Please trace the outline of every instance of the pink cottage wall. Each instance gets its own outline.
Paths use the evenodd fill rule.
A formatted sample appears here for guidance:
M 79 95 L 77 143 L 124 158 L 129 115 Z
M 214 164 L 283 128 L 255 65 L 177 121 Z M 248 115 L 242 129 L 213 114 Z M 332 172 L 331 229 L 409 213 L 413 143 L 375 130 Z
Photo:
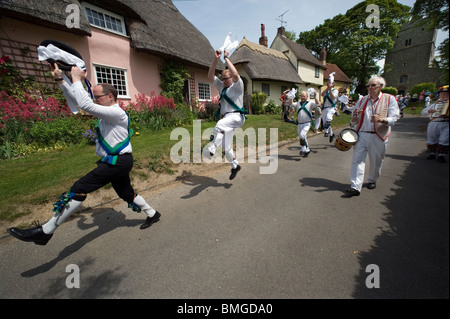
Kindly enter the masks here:
M 129 38 L 105 31 L 92 27 L 92 37 L 83 36 L 31 24 L 24 21 L 13 19 L 4 16 L 0 20 L 0 38 L 9 39 L 37 46 L 45 39 L 53 39 L 67 43 L 74 47 L 82 56 L 88 71 L 88 80 L 95 85 L 94 64 L 118 68 L 126 69 L 129 95 L 127 99 L 122 99 L 126 104 L 135 98 L 138 93 L 143 93 L 150 96 L 152 93 L 159 94 L 161 93 L 158 65 L 164 62 L 162 59 L 148 54 L 136 52 L 131 48 Z M 36 54 L 36 63 L 39 62 Z M 198 90 L 196 94 L 198 97 Z

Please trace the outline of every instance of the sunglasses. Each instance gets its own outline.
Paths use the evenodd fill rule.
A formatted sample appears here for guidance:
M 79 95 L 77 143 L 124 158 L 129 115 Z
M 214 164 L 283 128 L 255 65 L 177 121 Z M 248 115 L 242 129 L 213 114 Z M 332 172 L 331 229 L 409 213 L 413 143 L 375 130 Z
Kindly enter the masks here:
M 371 84 L 367 85 L 367 88 L 371 88 L 369 87 L 373 88 L 378 86 L 378 84 Z
M 102 97 L 107 95 L 109 94 L 105 94 L 101 95 L 94 95 L 94 99 L 98 99 L 97 100 Z

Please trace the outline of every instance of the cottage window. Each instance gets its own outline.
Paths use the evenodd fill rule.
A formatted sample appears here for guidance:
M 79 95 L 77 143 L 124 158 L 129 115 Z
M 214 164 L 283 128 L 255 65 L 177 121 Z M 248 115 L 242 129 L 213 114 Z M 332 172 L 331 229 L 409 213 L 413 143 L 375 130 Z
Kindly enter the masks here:
M 126 36 L 126 31 L 125 27 L 124 18 L 111 12 L 105 10 L 90 4 L 83 4 L 85 13 L 90 24 L 99 28 L 115 33 Z
M 268 95 L 269 97 L 270 95 L 270 84 L 264 83 L 262 83 L 262 93 L 264 93 Z
M 211 98 L 210 88 L 210 84 L 206 83 L 198 83 L 198 88 L 199 100 L 210 100 Z
M 117 89 L 119 98 L 129 98 L 128 91 L 126 70 L 124 69 L 116 68 L 107 66 L 99 65 L 94 65 L 96 79 L 96 83 L 108 83 L 112 85 Z

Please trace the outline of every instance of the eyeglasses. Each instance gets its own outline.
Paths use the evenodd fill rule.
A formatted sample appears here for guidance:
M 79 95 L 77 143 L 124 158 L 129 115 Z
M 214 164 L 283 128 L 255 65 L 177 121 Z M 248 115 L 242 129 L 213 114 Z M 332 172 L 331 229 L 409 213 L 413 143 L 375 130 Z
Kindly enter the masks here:
M 104 94 L 102 95 L 94 95 L 94 99 L 98 100 L 100 98 L 109 94 Z
M 374 88 L 378 86 L 378 84 L 370 84 L 366 86 L 368 87 L 366 88 L 371 88 L 369 87 Z
M 224 81 L 232 78 L 230 77 L 226 78 L 222 78 L 222 81 Z

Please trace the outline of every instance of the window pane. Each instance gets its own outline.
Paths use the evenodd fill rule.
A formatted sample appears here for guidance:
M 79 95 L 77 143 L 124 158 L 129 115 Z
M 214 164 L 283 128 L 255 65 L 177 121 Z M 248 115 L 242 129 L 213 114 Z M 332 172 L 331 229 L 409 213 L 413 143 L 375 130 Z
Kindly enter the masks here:
M 108 83 L 114 86 L 117 90 L 119 96 L 128 96 L 128 92 L 126 82 L 126 77 L 125 70 L 118 69 L 106 67 L 95 66 L 95 69 L 97 77 L 97 83 Z

